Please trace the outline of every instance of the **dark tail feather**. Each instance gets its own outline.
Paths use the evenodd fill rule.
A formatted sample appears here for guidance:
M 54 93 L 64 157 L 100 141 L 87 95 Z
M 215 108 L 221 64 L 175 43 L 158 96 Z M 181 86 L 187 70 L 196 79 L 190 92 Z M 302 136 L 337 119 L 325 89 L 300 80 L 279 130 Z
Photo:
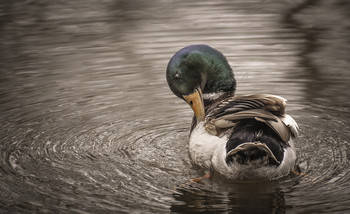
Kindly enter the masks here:
M 247 164 L 252 161 L 258 162 L 265 165 L 278 165 L 283 161 L 284 150 L 283 146 L 286 146 L 277 134 L 269 127 L 264 123 L 254 120 L 242 120 L 236 127 L 230 138 L 226 144 L 226 154 L 227 152 L 226 163 L 229 164 L 236 161 L 240 164 Z

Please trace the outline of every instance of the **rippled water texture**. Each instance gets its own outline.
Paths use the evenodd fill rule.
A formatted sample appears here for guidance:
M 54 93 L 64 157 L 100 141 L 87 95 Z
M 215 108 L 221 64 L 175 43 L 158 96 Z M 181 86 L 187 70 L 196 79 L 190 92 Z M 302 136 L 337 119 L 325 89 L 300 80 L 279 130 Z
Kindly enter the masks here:
M 350 212 L 350 121 L 350 92 L 349 88 L 350 76 L 350 5 L 348 0 L 304 0 L 194 1 L 142 0 L 64 1 L 29 0 L 25 1 L 0 1 L 0 213 L 156 213 L 208 211 L 243 213 L 311 213 Z M 186 45 L 199 43 L 211 45 L 225 54 L 234 70 L 238 83 L 238 94 L 269 93 L 281 95 L 288 99 L 288 111 L 299 123 L 301 130 L 300 141 L 297 145 L 298 163 L 303 174 L 274 181 L 247 183 L 226 180 L 217 175 L 197 184 L 187 182 L 191 179 L 202 175 L 204 171 L 192 165 L 187 152 L 187 144 L 192 111 L 186 104 L 173 95 L 166 84 L 165 71 L 168 60 L 178 50 Z

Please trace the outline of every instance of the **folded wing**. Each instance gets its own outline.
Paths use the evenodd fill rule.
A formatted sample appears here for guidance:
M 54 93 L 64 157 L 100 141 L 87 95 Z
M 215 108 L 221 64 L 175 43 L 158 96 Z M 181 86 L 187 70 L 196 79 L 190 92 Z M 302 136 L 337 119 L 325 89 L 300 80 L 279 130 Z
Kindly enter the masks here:
M 256 95 L 237 96 L 226 99 L 221 102 L 207 115 L 205 127 L 210 134 L 217 135 L 224 134 L 236 126 L 239 121 L 246 119 L 254 119 L 267 125 L 281 138 L 284 143 L 288 142 L 291 136 L 297 136 L 298 132 L 298 127 L 293 118 L 285 114 L 286 99 L 278 96 L 266 94 L 254 94 Z

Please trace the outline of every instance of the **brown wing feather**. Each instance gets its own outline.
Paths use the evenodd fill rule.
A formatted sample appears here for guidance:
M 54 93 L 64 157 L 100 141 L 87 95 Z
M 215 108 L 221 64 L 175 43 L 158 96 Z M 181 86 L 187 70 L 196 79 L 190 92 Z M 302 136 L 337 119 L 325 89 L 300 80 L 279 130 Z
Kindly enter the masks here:
M 207 116 L 207 119 L 217 118 L 227 114 L 230 114 L 245 110 L 262 108 L 278 116 L 284 114 L 285 112 L 286 100 L 283 98 L 278 96 L 266 94 L 254 94 L 256 95 L 237 96 L 228 98 L 219 103 Z
M 257 95 L 240 96 L 232 97 L 224 100 L 220 103 L 207 115 L 205 127 L 212 134 L 216 135 L 225 131 L 225 129 L 232 128 L 241 120 L 246 119 L 254 119 L 258 121 L 263 122 L 266 124 L 279 135 L 284 142 L 288 142 L 290 135 L 290 130 L 279 117 L 283 115 L 285 111 L 286 101 L 284 98 L 278 96 L 265 94 L 255 94 Z

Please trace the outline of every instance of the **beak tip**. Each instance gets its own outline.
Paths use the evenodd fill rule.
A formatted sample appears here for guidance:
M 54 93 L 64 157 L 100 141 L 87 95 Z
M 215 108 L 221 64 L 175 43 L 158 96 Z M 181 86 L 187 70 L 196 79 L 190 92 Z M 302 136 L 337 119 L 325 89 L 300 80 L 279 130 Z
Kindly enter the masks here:
M 196 115 L 197 123 L 201 122 L 205 120 L 205 115 L 201 114 L 203 115 Z

